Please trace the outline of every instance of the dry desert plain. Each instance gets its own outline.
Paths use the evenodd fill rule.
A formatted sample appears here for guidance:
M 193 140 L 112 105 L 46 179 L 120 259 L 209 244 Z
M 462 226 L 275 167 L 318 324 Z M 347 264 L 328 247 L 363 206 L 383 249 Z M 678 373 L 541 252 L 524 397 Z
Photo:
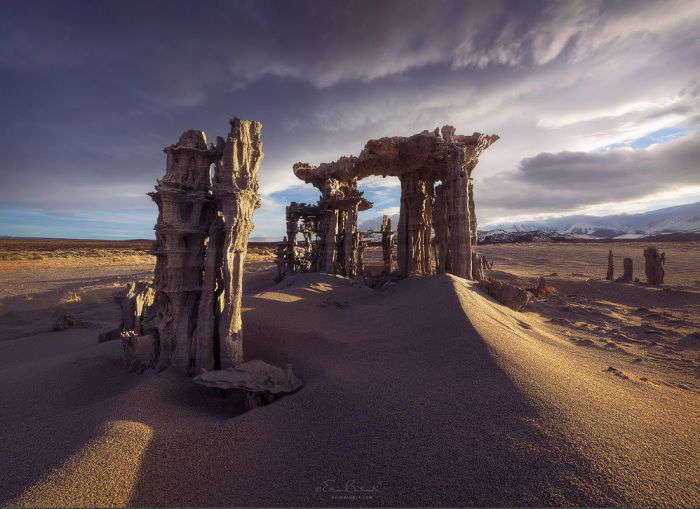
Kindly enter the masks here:
M 657 287 L 604 281 L 608 249 L 614 249 L 617 274 L 626 255 L 634 257 L 635 275 L 644 279 L 641 243 L 518 244 L 479 246 L 479 252 L 496 263 L 486 275 L 532 288 L 538 275 L 559 293 L 538 299 L 521 312 L 512 311 L 482 293 L 473 283 L 449 275 L 414 277 L 371 290 L 360 281 L 322 274 L 298 274 L 275 285 L 272 248 L 252 245 L 246 266 L 244 323 L 246 356 L 283 366 L 289 362 L 306 386 L 271 405 L 244 412 L 237 398 L 225 398 L 169 371 L 131 374 L 123 369 L 119 341 L 97 344 L 97 334 L 119 324 L 119 310 L 111 294 L 129 281 L 149 277 L 154 266 L 145 242 L 0 240 L 0 451 L 0 503 L 11 506 L 524 506 L 700 506 L 700 242 L 655 243 L 666 253 L 666 284 Z M 52 332 L 54 321 L 64 315 L 73 319 L 69 328 Z M 367 260 L 379 264 L 378 248 L 370 248 Z

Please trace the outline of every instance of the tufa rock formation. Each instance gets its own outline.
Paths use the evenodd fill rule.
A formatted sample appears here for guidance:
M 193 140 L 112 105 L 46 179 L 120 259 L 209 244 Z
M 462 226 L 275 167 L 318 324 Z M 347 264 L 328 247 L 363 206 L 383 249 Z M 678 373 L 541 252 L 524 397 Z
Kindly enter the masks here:
M 225 140 L 219 137 L 215 146 L 207 147 L 205 135 L 200 131 L 186 131 L 176 144 L 164 149 L 167 156 L 165 177 L 157 183 L 155 193 L 149 193 L 160 209 L 153 252 L 157 257 L 154 281 L 155 297 L 151 330 L 157 346 L 157 367 L 162 370 L 172 364 L 180 371 L 192 374 L 203 370 L 220 369 L 241 363 L 243 359 L 241 309 L 243 267 L 249 235 L 253 227 L 252 217 L 254 210 L 260 206 L 257 175 L 262 158 L 261 123 L 234 118 L 230 123 L 230 131 Z M 213 164 L 213 176 L 209 171 Z
M 226 139 L 218 137 L 215 145 L 208 146 L 204 132 L 193 130 L 184 132 L 177 143 L 163 149 L 167 156 L 165 175 L 149 194 L 158 207 L 158 218 L 155 226 L 156 240 L 152 248 L 156 263 L 153 283 L 139 282 L 130 284 L 125 294 L 115 296 L 122 308 L 122 321 L 119 328 L 100 335 L 100 341 L 122 338 L 127 368 L 135 372 L 152 366 L 160 370 L 171 366 L 189 375 L 241 365 L 243 357 L 241 309 L 243 268 L 254 210 L 260 206 L 258 187 L 258 169 L 263 158 L 260 123 L 233 118 Z
M 293 392 L 288 387 L 300 388 L 301 384 L 288 367 L 286 371 L 257 360 L 243 362 L 241 306 L 243 269 L 254 210 L 260 206 L 258 187 L 258 170 L 263 158 L 260 123 L 233 118 L 230 122 L 230 131 L 225 140 L 219 136 L 215 145 L 208 146 L 204 132 L 192 130 L 184 132 L 178 142 L 164 149 L 167 155 L 165 175 L 149 194 L 157 205 L 159 213 L 156 225 L 156 241 L 152 248 L 156 261 L 153 285 L 146 282 L 131 283 L 125 294 L 115 296 L 122 309 L 122 320 L 119 328 L 100 335 L 99 341 L 121 338 L 125 365 L 129 371 L 142 371 L 149 368 L 165 369 L 171 366 L 188 375 L 199 374 L 197 382 L 212 386 L 208 381 L 221 380 L 233 388 L 248 392 L 248 397 L 256 401 L 263 395 Z M 236 374 L 234 384 L 231 380 L 232 372 Z
M 472 252 L 475 247 L 476 220 L 473 216 L 473 195 L 470 199 L 471 173 L 476 165 L 480 154 L 499 138 L 494 135 L 488 136 L 478 133 L 468 136 L 456 135 L 454 127 L 444 126 L 441 130 L 427 131 L 408 137 L 383 138 L 369 141 L 358 158 L 354 171 L 358 178 L 374 175 L 390 175 L 398 177 L 401 183 L 400 213 L 397 234 L 397 258 L 399 272 L 403 278 L 412 273 L 431 274 L 433 270 L 430 250 L 431 238 L 431 226 L 435 229 L 439 260 L 446 260 L 437 270 L 468 279 L 472 278 Z M 433 210 L 438 210 L 434 220 Z
M 133 332 L 138 335 L 146 334 L 145 329 L 145 324 L 150 307 L 153 303 L 155 294 L 150 282 L 146 281 L 131 282 L 127 286 L 126 291 L 120 291 L 113 294 L 113 299 L 121 306 L 121 321 L 118 328 L 102 333 L 98 336 L 98 342 L 102 342 L 120 339 L 123 332 Z
M 322 192 L 317 207 L 313 232 L 317 237 L 316 245 L 313 250 L 316 254 L 316 264 L 311 270 L 344 275 L 351 278 L 361 274 L 362 262 L 362 236 L 358 229 L 358 212 L 370 209 L 373 204 L 365 199 L 362 192 L 357 189 L 357 177 L 352 174 L 357 158 L 353 157 L 342 157 L 337 161 L 316 166 L 305 163 L 296 163 L 293 167 L 294 174 L 300 179 L 311 184 Z M 287 239 L 290 244 L 297 241 L 288 233 Z
M 649 247 L 644 249 L 645 265 L 645 270 L 648 283 L 654 285 L 663 284 L 665 275 L 663 266 L 665 263 L 665 253 L 661 252 L 660 253 L 656 247 Z
M 318 242 L 313 240 L 317 233 L 317 225 L 321 216 L 319 207 L 303 203 L 292 202 L 286 209 L 287 235 L 284 242 L 278 246 L 276 262 L 278 266 L 278 282 L 288 274 L 293 274 L 300 271 L 305 272 L 316 271 L 318 266 L 319 250 Z M 298 233 L 303 235 L 304 243 L 302 247 L 298 243 Z
M 392 270 L 392 241 L 393 237 L 391 225 L 391 219 L 388 215 L 384 215 L 382 220 L 381 231 L 382 254 L 383 264 L 383 272 L 386 274 L 391 274 Z
M 476 222 L 471 175 L 481 153 L 499 138 L 495 135 L 488 136 L 478 133 L 468 136 L 457 135 L 453 127 L 445 126 L 432 132 L 427 131 L 408 137 L 381 138 L 368 141 L 359 156 L 343 157 L 336 161 L 315 166 L 307 163 L 296 163 L 293 168 L 295 176 L 320 189 L 318 233 L 319 256 L 316 270 L 353 277 L 361 266 L 361 235 L 357 230 L 357 212 L 372 207 L 357 189 L 358 180 L 370 176 L 394 176 L 399 178 L 401 185 L 400 213 L 397 234 L 397 253 L 398 269 L 402 278 L 414 273 L 433 274 L 433 265 L 431 230 L 435 231 L 436 267 L 437 273 L 448 272 L 467 279 L 479 279 L 483 277 L 483 268 L 475 251 L 476 241 Z
M 619 277 L 614 281 L 618 282 L 633 282 L 633 263 L 632 258 L 623 258 L 623 275 Z
M 628 282 L 633 282 L 633 263 L 632 258 L 627 257 L 623 259 L 623 273 L 622 280 Z
M 485 256 L 479 256 L 479 263 L 482 270 L 489 270 L 493 269 L 493 260 L 489 261 L 487 259 Z
M 606 276 L 606 280 L 612 281 L 614 278 L 614 272 L 613 251 L 609 249 L 608 258 L 608 262 Z

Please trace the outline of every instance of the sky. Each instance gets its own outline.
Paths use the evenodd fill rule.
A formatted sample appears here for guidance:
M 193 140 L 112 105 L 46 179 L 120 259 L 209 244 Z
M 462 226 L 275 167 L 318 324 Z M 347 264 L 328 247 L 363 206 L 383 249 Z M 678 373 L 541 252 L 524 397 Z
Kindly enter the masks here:
M 700 3 L 696 1 L 411 1 L 125 1 L 13 1 L 0 5 L 0 235 L 87 238 L 152 238 L 157 208 L 146 194 L 165 171 L 164 147 L 173 144 L 186 129 L 203 129 L 210 140 L 227 133 L 229 117 L 262 121 L 265 158 L 259 172 L 262 207 L 255 212 L 252 240 L 279 240 L 284 233 L 284 207 L 290 200 L 316 202 L 319 192 L 294 177 L 291 165 L 299 161 L 317 164 L 360 152 L 369 138 L 412 134 L 449 123 L 461 134 L 497 134 L 502 138 L 483 153 L 474 172 L 477 213 L 480 225 L 582 213 L 596 215 L 653 210 L 660 207 L 700 201 Z M 366 178 L 359 186 L 375 205 L 361 219 L 399 212 L 398 179 Z

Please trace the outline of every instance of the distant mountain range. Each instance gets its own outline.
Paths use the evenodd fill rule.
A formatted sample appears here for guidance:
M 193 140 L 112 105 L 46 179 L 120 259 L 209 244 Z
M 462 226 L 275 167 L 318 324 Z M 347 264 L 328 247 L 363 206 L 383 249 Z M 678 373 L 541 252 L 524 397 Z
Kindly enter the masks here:
M 488 230 L 479 230 L 479 243 L 524 242 L 550 241 L 603 240 L 647 239 L 688 240 L 700 239 L 700 202 L 677 206 L 636 214 L 623 214 L 603 216 L 575 215 L 544 219 L 539 221 L 494 224 Z M 360 228 L 365 231 L 378 229 L 382 218 L 373 218 L 361 223 Z M 396 227 L 399 215 L 394 215 L 391 223 Z
M 539 221 L 492 225 L 490 229 L 479 232 L 486 242 L 491 237 L 530 232 L 538 232 L 556 238 L 560 237 L 572 239 L 633 239 L 654 236 L 685 234 L 700 234 L 700 202 L 676 206 L 636 214 L 624 214 L 601 216 L 573 215 L 547 219 Z

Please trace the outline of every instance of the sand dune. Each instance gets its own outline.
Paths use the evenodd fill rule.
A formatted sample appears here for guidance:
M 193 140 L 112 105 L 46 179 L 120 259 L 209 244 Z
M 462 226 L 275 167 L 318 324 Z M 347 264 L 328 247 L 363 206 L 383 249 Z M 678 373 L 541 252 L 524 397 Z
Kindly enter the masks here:
M 664 364 L 635 363 L 615 350 L 582 347 L 566 337 L 541 309 L 516 314 L 475 290 L 472 283 L 450 276 L 410 278 L 378 291 L 339 277 L 319 274 L 300 274 L 271 287 L 271 272 L 255 272 L 248 279 L 249 294 L 245 301 L 246 356 L 282 365 L 290 362 L 306 384 L 302 390 L 269 406 L 242 413 L 239 400 L 225 399 L 170 372 L 129 375 L 121 367 L 121 346 L 116 342 L 96 344 L 98 328 L 113 325 L 119 312 L 102 289 L 84 290 L 87 303 L 72 303 L 75 312 L 89 309 L 97 328 L 40 333 L 0 342 L 2 448 L 6 459 L 0 468 L 0 491 L 3 505 L 41 506 L 120 505 L 268 506 L 409 505 L 648 505 L 697 506 L 700 502 L 697 467 L 700 460 L 698 392 L 652 382 L 667 377 Z

